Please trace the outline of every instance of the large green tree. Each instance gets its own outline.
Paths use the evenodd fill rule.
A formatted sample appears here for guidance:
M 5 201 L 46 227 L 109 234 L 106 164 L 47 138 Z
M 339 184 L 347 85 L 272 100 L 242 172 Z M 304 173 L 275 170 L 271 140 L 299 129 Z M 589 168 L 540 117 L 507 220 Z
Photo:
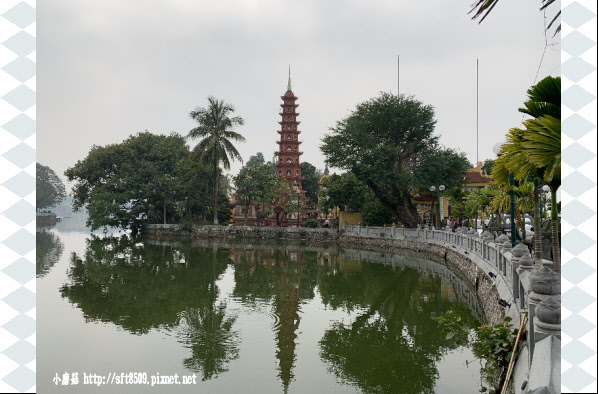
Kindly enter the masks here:
M 338 122 L 324 138 L 320 149 L 325 154 L 328 164 L 338 168 L 349 170 L 362 182 L 367 185 L 384 206 L 390 210 L 397 219 L 407 227 L 415 227 L 422 222 L 411 198 L 413 192 L 418 189 L 427 189 L 432 185 L 444 184 L 448 188 L 461 186 L 463 182 L 463 173 L 471 166 L 464 154 L 440 146 L 438 142 L 439 136 L 434 134 L 436 123 L 433 106 L 424 104 L 411 96 L 397 96 L 387 93 L 382 93 L 377 97 L 357 105 L 356 109 L 346 118 Z
M 251 156 L 246 165 L 240 171 L 238 175 L 234 177 L 234 181 L 236 189 L 235 195 L 238 202 L 245 207 L 244 225 L 247 225 L 247 217 L 250 205 L 255 202 L 260 204 L 265 211 L 267 206 L 271 202 L 273 191 L 276 181 L 276 177 L 272 171 L 270 162 L 265 163 L 262 156 L 262 160 L 254 160 L 254 158 L 261 156 L 261 153 L 255 156 Z M 253 160 L 253 164 L 250 165 Z
M 130 137 L 121 143 L 104 146 L 94 146 L 85 159 L 79 161 L 65 172 L 69 181 L 74 181 L 73 192 L 73 206 L 76 211 L 85 205 L 89 214 L 87 224 L 95 229 L 108 226 L 122 228 L 138 229 L 141 224 L 141 220 L 155 223 L 179 220 L 184 217 L 204 216 L 211 192 L 210 169 L 190 159 L 190 152 L 183 137 L 175 133 L 169 136 L 159 135 L 144 132 Z
M 189 131 L 188 138 L 195 139 L 201 139 L 194 149 L 194 152 L 201 162 L 211 166 L 213 179 L 213 218 L 214 224 L 218 224 L 217 205 L 218 207 L 218 180 L 220 172 L 220 164 L 226 169 L 230 169 L 230 160 L 237 159 L 242 162 L 241 156 L 231 141 L 240 142 L 244 142 L 245 138 L 240 134 L 232 130 L 236 127 L 243 125 L 245 121 L 240 117 L 230 117 L 234 111 L 234 107 L 230 104 L 212 97 L 208 97 L 208 108 L 197 108 L 190 113 L 190 117 L 198 123 L 198 126 Z
M 39 163 L 36 163 L 36 209 L 42 209 L 56 205 L 66 196 L 65 187 L 62 181 L 52 169 Z
M 448 198 L 451 209 L 451 216 L 460 218 L 466 215 L 465 202 L 469 194 L 469 192 L 459 187 L 455 187 L 453 188 L 447 189 L 444 193 Z
M 301 182 L 302 188 L 306 191 L 305 196 L 307 199 L 307 204 L 310 208 L 314 208 L 317 203 L 318 199 L 319 183 L 323 175 L 323 171 L 319 170 L 309 162 L 304 162 L 301 170 L 301 174 L 305 179 Z
M 327 213 L 338 207 L 342 210 L 358 211 L 362 209 L 368 198 L 371 197 L 371 193 L 365 184 L 357 179 L 353 173 L 348 172 L 340 175 L 334 174 L 326 178 L 322 179 L 322 190 L 320 193 L 320 208 L 323 212 Z

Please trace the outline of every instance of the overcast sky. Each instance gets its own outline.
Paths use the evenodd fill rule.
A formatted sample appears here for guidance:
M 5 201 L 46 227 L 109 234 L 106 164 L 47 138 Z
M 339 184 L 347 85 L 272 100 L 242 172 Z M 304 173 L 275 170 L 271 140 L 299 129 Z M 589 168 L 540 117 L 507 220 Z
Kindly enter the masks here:
M 304 0 L 300 1 L 272 0 L 173 0 L 169 1 L 55 0 L 38 3 L 37 46 L 37 160 L 60 174 L 86 156 L 91 146 L 121 142 L 130 135 L 147 129 L 155 134 L 186 133 L 195 126 L 188 113 L 198 106 L 205 107 L 210 95 L 235 105 L 237 115 L 244 117 L 246 124 L 237 129 L 248 141 L 237 146 L 244 160 L 261 151 L 268 160 L 277 148 L 280 95 L 285 93 L 290 63 L 293 91 L 297 97 L 304 160 L 323 170 L 324 159 L 319 150 L 322 136 L 361 102 L 378 95 L 382 91 L 397 93 L 397 55 L 400 55 L 400 91 L 435 107 L 441 144 L 464 151 L 473 164 L 476 160 L 476 58 L 479 58 L 479 160 L 494 158 L 492 148 L 511 127 L 519 126 L 523 117 L 517 111 L 526 97 L 526 90 L 534 83 L 545 46 L 544 21 L 540 0 L 502 0 L 481 26 L 468 15 L 472 0 Z M 560 76 L 560 36 L 547 35 L 549 45 L 537 77 Z M 234 162 L 232 172 L 236 173 L 242 164 Z M 561 6 L 556 3 L 547 19 Z

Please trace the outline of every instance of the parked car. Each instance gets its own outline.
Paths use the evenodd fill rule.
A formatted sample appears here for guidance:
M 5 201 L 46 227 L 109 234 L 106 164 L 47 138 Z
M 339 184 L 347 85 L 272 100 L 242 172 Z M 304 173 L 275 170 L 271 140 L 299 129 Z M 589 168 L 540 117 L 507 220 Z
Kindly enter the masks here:
M 553 261 L 552 238 L 551 219 L 547 219 L 542 222 L 541 228 L 542 240 L 542 258 Z M 533 255 L 533 252 L 535 237 L 538 232 L 536 231 L 530 240 L 531 242 L 527 245 L 530 247 L 530 251 Z M 561 245 L 561 222 L 559 216 L 558 222 L 558 226 L 559 248 Z
M 525 219 L 526 239 L 525 243 L 529 244 L 532 236 L 534 235 L 533 228 L 533 216 L 525 214 Z M 503 234 L 510 236 L 511 230 L 511 219 L 510 215 L 503 215 L 502 220 L 501 229 Z M 498 221 L 494 217 L 487 226 L 488 231 L 493 232 L 498 232 Z M 516 241 L 522 241 L 523 237 L 521 229 L 518 223 L 516 223 Z

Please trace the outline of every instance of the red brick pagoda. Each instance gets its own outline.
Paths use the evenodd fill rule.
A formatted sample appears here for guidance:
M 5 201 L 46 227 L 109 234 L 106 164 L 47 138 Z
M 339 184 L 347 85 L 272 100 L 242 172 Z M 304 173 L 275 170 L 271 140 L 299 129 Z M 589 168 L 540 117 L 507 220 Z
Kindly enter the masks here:
M 279 157 L 276 165 L 278 172 L 278 177 L 283 177 L 287 179 L 293 191 L 299 190 L 301 193 L 305 193 L 301 185 L 302 180 L 306 178 L 301 176 L 301 169 L 303 165 L 300 162 L 300 156 L 304 153 L 299 150 L 299 147 L 302 142 L 297 138 L 301 132 L 297 129 L 300 122 L 296 120 L 299 113 L 295 112 L 298 105 L 294 103 L 298 98 L 292 92 L 291 88 L 290 67 L 289 70 L 289 77 L 287 91 L 281 98 L 283 100 L 281 113 L 282 119 L 279 123 L 282 129 L 277 131 L 280 135 L 280 140 L 276 142 L 279 144 L 279 149 L 275 154 Z

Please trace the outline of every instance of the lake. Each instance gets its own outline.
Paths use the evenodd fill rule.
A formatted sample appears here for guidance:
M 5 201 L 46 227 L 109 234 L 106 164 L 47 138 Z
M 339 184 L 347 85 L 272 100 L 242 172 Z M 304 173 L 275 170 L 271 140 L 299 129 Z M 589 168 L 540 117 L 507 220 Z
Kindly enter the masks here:
M 447 339 L 434 319 L 452 309 L 467 328 L 480 325 L 481 310 L 467 282 L 439 261 L 429 261 L 415 254 L 393 255 L 341 248 L 335 244 L 309 245 L 303 242 L 210 240 L 187 242 L 165 242 L 135 239 L 119 232 L 89 232 L 82 217 L 65 217 L 54 228 L 37 230 L 37 391 L 43 393 L 349 393 L 476 393 L 480 387 L 480 363 L 467 346 Z M 79 383 L 72 384 L 75 372 Z

